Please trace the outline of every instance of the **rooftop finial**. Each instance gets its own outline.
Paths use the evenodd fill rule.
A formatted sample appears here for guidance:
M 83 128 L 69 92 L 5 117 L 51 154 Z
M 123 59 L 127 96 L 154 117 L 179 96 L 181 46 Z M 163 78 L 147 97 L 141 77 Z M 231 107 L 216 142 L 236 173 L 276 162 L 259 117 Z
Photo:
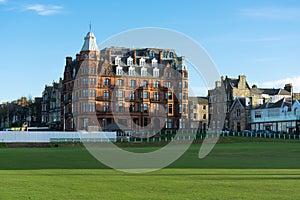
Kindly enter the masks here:
M 89 31 L 91 32 L 92 27 L 91 20 L 89 26 Z

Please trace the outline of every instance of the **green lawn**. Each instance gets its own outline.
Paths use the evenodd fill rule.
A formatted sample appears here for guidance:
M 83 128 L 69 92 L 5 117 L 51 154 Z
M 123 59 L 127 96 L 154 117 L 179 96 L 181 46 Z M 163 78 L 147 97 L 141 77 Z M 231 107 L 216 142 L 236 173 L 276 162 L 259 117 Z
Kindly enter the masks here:
M 210 154 L 203 160 L 198 159 L 198 153 L 201 144 L 195 143 L 190 148 L 181 158 L 166 168 L 155 172 L 139 174 L 129 174 L 110 169 L 97 161 L 81 146 L 69 146 L 54 148 L 0 148 L 0 199 L 133 199 L 300 199 L 300 194 L 298 190 L 300 182 L 300 142 L 280 141 L 250 141 L 240 140 L 236 142 L 234 138 L 229 141 L 218 143 Z M 123 145 L 124 149 L 137 152 L 151 151 L 160 147 L 144 147 L 140 144 L 136 146 Z

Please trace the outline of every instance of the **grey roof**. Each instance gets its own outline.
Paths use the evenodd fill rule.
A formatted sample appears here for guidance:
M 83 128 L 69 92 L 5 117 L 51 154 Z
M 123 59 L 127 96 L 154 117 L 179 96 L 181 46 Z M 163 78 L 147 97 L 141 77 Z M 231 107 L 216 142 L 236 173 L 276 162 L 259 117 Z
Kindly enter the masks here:
M 81 51 L 99 51 L 99 49 L 96 42 L 96 38 L 93 33 L 94 32 L 88 32 L 85 38 L 83 39 L 85 40 L 82 48 Z

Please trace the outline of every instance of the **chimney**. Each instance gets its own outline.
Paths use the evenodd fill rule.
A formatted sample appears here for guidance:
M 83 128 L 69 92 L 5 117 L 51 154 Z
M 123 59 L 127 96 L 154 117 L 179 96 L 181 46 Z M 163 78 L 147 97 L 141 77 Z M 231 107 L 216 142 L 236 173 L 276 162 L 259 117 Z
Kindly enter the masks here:
M 134 50 L 133 53 L 133 64 L 136 65 L 137 61 L 136 54 L 136 50 Z
M 67 58 L 66 56 L 66 65 L 67 65 L 72 62 L 72 57 L 68 56 Z
M 76 54 L 76 61 L 79 61 L 80 59 L 80 54 Z
M 245 89 L 246 87 L 246 76 L 244 75 L 239 75 L 238 89 Z
M 285 84 L 284 89 L 289 92 L 292 93 L 293 92 L 293 88 L 292 83 L 288 83 L 290 84 Z
M 162 57 L 162 51 L 160 51 L 159 54 L 159 64 L 162 64 L 162 59 L 163 55 Z
M 112 62 L 111 49 L 108 49 L 108 61 L 110 65 Z
M 216 89 L 217 88 L 221 87 L 221 82 L 220 81 L 216 81 L 215 84 Z

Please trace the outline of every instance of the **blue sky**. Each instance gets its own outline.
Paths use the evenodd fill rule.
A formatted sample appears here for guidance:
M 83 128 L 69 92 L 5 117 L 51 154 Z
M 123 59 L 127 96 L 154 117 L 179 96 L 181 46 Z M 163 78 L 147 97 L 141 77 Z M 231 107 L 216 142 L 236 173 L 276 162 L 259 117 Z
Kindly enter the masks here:
M 300 92 L 300 74 L 298 73 L 300 60 L 300 0 L 269 0 L 261 1 L 233 0 L 219 1 L 215 0 L 199 1 L 161 1 L 157 0 L 147 1 L 95 1 L 45 0 L 41 1 L 37 0 L 0 0 L 0 17 L 1 29 L 0 33 L 1 71 L 0 83 L 1 87 L 0 102 L 13 100 L 25 96 L 40 96 L 45 84 L 51 84 L 53 80 L 57 80 L 62 75 L 66 56 L 74 56 L 81 49 L 84 37 L 89 29 L 89 22 L 92 21 L 93 29 L 99 44 L 111 36 L 130 29 L 145 27 L 161 27 L 178 31 L 192 38 L 206 50 L 216 65 L 220 75 L 227 75 L 231 77 L 236 77 L 240 74 L 245 74 L 250 85 L 256 84 L 260 87 L 283 87 L 284 83 L 293 82 L 296 91 Z M 194 81 L 192 83 L 196 94 L 205 95 L 200 82 Z

